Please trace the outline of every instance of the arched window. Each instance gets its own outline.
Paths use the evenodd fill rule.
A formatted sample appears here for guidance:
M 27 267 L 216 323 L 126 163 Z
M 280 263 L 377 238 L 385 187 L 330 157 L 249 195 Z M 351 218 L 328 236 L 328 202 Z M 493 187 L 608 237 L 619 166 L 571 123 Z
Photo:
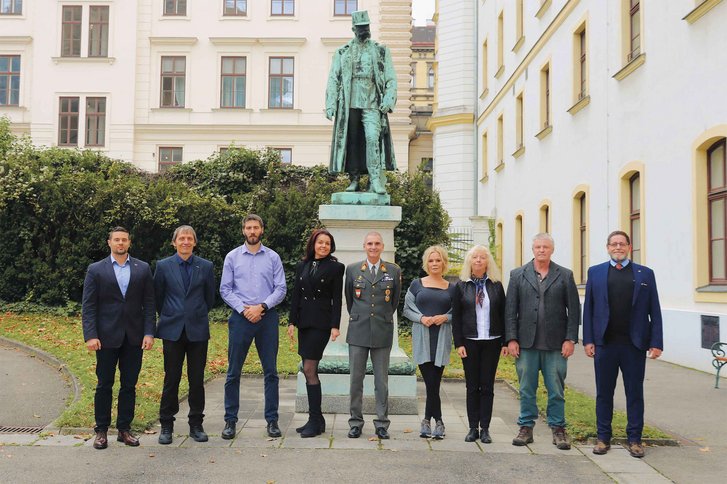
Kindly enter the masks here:
M 707 152 L 708 171 L 707 196 L 708 194 L 709 250 L 710 283 L 719 284 L 727 284 L 727 225 L 726 221 L 727 211 L 727 169 L 725 155 L 725 139 L 721 139 L 710 147 Z
M 641 192 L 640 173 L 636 172 L 629 180 L 629 228 L 632 245 L 631 257 L 634 262 L 641 263 L 641 248 L 642 244 L 641 237 L 641 200 L 640 196 Z
M 428 69 L 428 81 L 427 85 L 428 89 L 434 89 L 435 79 L 435 75 L 433 66 L 430 65 Z
M 517 215 L 515 219 L 515 266 L 518 267 L 523 265 L 523 219 L 522 215 Z

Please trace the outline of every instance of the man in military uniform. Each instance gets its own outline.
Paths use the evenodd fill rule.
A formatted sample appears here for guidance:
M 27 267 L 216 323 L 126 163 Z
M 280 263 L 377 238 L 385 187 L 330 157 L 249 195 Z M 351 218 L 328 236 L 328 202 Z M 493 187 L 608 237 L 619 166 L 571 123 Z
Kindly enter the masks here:
M 382 236 L 377 232 L 369 232 L 364 239 L 364 247 L 367 258 L 363 261 L 349 265 L 346 270 L 345 285 L 345 294 L 349 317 L 349 323 L 346 341 L 349 346 L 350 384 L 350 401 L 349 438 L 356 438 L 360 437 L 364 423 L 362 411 L 363 385 L 369 353 L 373 367 L 377 418 L 374 421 L 377 437 L 388 440 L 388 375 L 390 352 L 394 335 L 393 317 L 399 302 L 401 286 L 401 270 L 395 263 L 383 261 L 380 257 L 384 247 Z
M 371 40 L 368 11 L 357 11 L 352 13 L 353 30 L 356 37 L 335 52 L 326 89 L 326 117 L 330 120 L 335 117 L 329 169 L 331 173 L 347 172 L 351 181 L 346 191 L 359 191 L 359 176 L 368 173 L 370 178 L 369 191 L 379 194 L 386 194 L 385 169 L 396 170 L 393 147 L 387 113 L 392 112 L 397 97 L 397 82 L 390 51 L 387 47 Z

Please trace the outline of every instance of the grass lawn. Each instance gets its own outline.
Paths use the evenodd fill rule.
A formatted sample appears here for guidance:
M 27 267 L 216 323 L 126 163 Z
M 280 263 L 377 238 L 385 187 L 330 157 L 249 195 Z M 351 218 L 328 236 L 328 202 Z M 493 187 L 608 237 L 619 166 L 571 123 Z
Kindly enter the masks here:
M 67 408 L 58 421 L 61 427 L 92 428 L 94 423 L 93 410 L 93 396 L 96 383 L 94 354 L 86 350 L 83 340 L 80 318 L 28 314 L 0 313 L 0 334 L 47 352 L 65 363 L 81 384 L 81 395 L 79 400 Z M 157 340 L 152 350 L 145 352 L 137 390 L 137 406 L 133 428 L 139 430 L 147 428 L 157 422 L 164 372 L 161 340 Z M 566 392 L 566 416 L 572 437 L 580 440 L 595 436 L 595 403 L 592 398 L 568 388 Z M 210 379 L 227 371 L 227 326 L 223 320 L 212 324 L 205 378 Z M 299 358 L 296 347 L 287 338 L 286 327 L 281 325 L 278 360 L 278 370 L 281 375 L 292 375 L 297 373 Z M 513 358 L 501 358 L 497 376 L 517 386 L 517 379 Z M 463 378 L 462 362 L 453 350 L 450 361 L 444 372 L 444 378 Z M 246 374 L 262 374 L 262 368 L 256 352 L 252 347 L 242 372 Z M 625 437 L 626 414 L 617 411 L 614 417 L 614 438 Z M 669 438 L 667 434 L 653 428 L 645 427 L 644 438 Z M 541 412 L 545 412 L 546 394 L 541 381 L 537 402 Z M 411 336 L 400 336 L 400 346 L 411 356 Z M 180 393 L 187 393 L 186 371 L 180 386 Z

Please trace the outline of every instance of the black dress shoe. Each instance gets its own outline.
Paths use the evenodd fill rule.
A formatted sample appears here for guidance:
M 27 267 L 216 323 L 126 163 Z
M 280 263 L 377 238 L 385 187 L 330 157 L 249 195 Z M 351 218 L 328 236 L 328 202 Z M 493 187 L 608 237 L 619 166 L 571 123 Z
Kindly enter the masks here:
M 163 426 L 159 435 L 158 439 L 158 443 L 162 445 L 170 445 L 173 441 L 173 427 L 165 427 Z
M 348 438 L 358 438 L 360 437 L 362 432 L 360 427 L 353 426 L 355 427 L 351 427 L 348 433 Z
M 388 432 L 386 428 L 382 427 L 378 427 L 375 432 L 377 437 L 382 440 L 389 439 L 390 437 Z
M 221 437 L 226 440 L 230 440 L 235 438 L 236 432 L 236 422 L 231 421 L 227 421 L 225 425 L 225 427 L 221 434 Z
M 135 447 L 140 445 L 139 440 L 128 430 L 118 430 L 117 441 L 122 442 L 126 445 L 129 446 Z
M 107 448 L 108 444 L 107 437 L 107 431 L 98 431 L 94 440 L 93 448 L 99 450 Z
M 475 442 L 479 437 L 479 432 L 477 428 L 470 428 L 470 429 L 464 440 L 466 441 L 464 442 Z
M 482 443 L 488 444 L 492 443 L 492 440 L 488 430 L 486 429 L 482 429 L 480 433 L 480 439 Z
M 199 442 L 208 442 L 208 436 L 205 432 L 201 424 L 198 425 L 190 425 L 190 430 L 189 435 L 194 441 Z
M 277 421 L 272 421 L 268 423 L 267 428 L 267 434 L 272 438 L 278 438 L 282 436 L 282 433 L 279 428 Z

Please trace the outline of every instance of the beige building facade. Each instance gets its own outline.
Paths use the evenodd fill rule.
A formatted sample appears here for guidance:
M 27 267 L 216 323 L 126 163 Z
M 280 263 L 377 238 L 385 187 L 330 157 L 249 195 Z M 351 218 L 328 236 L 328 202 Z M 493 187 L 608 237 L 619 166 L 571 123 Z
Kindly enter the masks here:
M 0 116 L 7 116 L 16 132 L 28 134 L 35 144 L 95 149 L 150 171 L 164 170 L 169 164 L 205 158 L 230 145 L 280 150 L 283 161 L 303 165 L 328 164 L 332 125 L 324 116 L 324 95 L 331 59 L 335 49 L 352 39 L 350 12 L 357 10 L 369 10 L 373 38 L 391 48 L 399 86 L 398 103 L 390 119 L 398 166 L 407 169 L 409 135 L 413 130 L 409 116 L 409 91 L 411 0 L 137 0 L 55 1 L 49 10 L 47 2 L 4 2 L 0 18 Z
M 433 108 L 435 75 L 434 70 L 434 49 L 436 33 L 436 27 L 431 21 L 427 26 L 412 26 L 411 91 L 411 117 L 414 128 L 409 146 L 409 171 L 413 173 L 420 165 L 429 172 L 432 168 L 433 149 L 432 144 L 432 134 L 428 127 Z
M 438 1 L 437 84 L 434 118 L 434 183 L 442 195 L 444 206 L 458 209 L 452 216 L 462 222 L 488 218 L 504 275 L 530 260 L 532 235 L 546 230 L 556 238 L 554 260 L 571 268 L 583 293 L 588 267 L 607 260 L 606 239 L 611 230 L 623 229 L 632 236 L 634 261 L 655 269 L 664 321 L 664 360 L 711 372 L 710 344 L 727 338 L 727 120 L 724 99 L 724 79 L 727 72 L 727 32 L 721 27 L 727 20 L 727 2 L 719 0 L 677 0 L 666 2 L 630 0 L 477 0 L 469 5 L 443 0 Z M 445 83 L 445 77 L 456 82 L 456 72 L 472 73 L 476 83 Z M 475 54 L 461 57 L 440 54 L 469 50 Z M 459 30 L 445 32 L 445 24 L 461 26 Z

